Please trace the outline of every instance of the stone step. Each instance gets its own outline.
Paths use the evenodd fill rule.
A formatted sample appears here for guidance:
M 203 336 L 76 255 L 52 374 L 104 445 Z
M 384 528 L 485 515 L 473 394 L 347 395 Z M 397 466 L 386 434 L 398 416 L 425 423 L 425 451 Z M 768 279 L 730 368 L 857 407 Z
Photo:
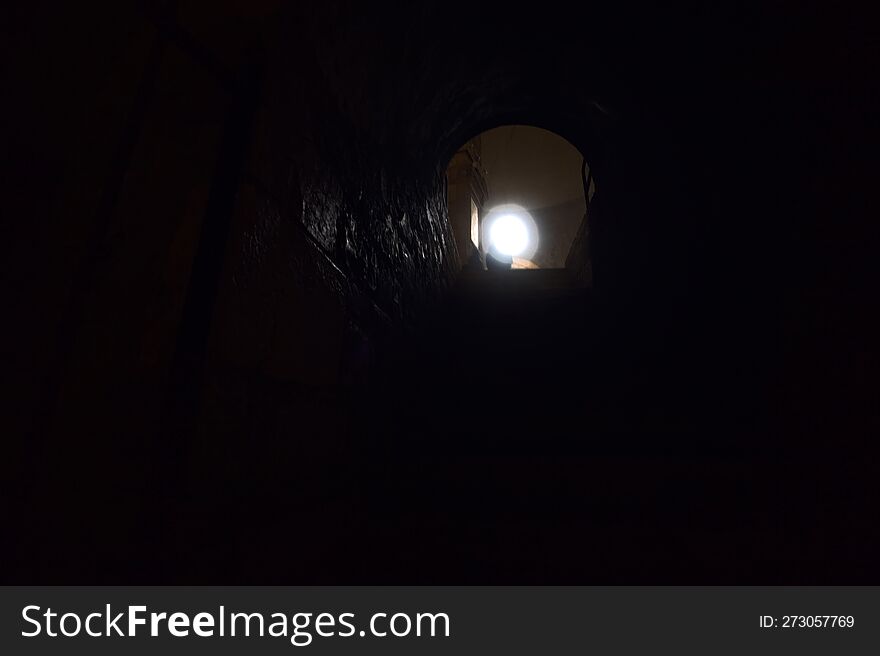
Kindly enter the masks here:
M 582 290 L 566 269 L 539 269 L 533 270 L 486 271 L 463 271 L 457 282 L 456 291 L 461 294 L 491 294 L 496 295 L 525 294 L 537 292 L 576 292 Z

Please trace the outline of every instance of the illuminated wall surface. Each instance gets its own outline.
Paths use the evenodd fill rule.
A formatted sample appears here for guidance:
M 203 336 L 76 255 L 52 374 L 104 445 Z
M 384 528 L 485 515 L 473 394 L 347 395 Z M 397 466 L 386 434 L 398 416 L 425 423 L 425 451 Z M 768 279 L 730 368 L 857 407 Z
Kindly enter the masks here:
M 487 210 L 502 204 L 516 204 L 526 209 L 534 219 L 539 237 L 537 248 L 529 259 L 540 268 L 562 268 L 585 211 L 581 173 L 582 157 L 576 148 L 560 136 L 543 129 L 518 125 L 501 127 L 482 133 L 482 162 L 485 169 L 488 189 Z

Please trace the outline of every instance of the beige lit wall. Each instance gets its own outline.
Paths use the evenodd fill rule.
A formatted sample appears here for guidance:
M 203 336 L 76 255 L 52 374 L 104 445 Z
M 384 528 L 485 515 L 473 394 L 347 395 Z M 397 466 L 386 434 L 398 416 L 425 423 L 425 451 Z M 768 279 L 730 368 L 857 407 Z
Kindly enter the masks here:
M 539 233 L 539 246 L 531 260 L 540 268 L 563 268 L 571 245 L 577 233 L 585 212 L 581 174 L 582 156 L 568 141 L 549 131 L 528 126 L 502 126 L 482 134 L 482 163 L 486 173 L 488 194 L 485 211 L 497 205 L 513 203 L 523 206 L 531 213 L 537 224 Z

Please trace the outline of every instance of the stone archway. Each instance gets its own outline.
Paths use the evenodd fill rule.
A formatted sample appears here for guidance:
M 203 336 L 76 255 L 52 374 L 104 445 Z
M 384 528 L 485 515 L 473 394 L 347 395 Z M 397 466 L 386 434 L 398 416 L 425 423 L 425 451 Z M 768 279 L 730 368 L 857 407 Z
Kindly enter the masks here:
M 446 169 L 450 220 L 460 253 L 463 245 L 475 253 L 469 259 L 485 266 L 491 241 L 486 220 L 495 211 L 508 207 L 521 213 L 529 228 L 523 252 L 516 253 L 511 268 L 567 268 L 567 261 L 572 254 L 572 268 L 590 284 L 587 205 L 596 192 L 596 184 L 584 155 L 568 141 L 554 132 L 530 125 L 509 125 L 495 128 L 477 135 L 456 152 Z

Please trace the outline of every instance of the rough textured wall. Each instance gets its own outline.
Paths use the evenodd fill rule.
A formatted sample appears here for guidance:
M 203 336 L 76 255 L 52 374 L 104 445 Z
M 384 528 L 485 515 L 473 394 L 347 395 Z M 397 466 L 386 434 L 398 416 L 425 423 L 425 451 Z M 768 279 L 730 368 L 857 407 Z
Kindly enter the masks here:
M 314 36 L 301 13 L 275 2 L 203 4 L 185 1 L 117 4 L 96 14 L 37 3 L 11 17 L 19 30 L 6 61 L 25 61 L 15 74 L 15 119 L 4 128 L 3 146 L 20 164 L 3 182 L 9 215 L 17 215 L 14 252 L 4 262 L 13 285 L 13 360 L 6 372 L 15 391 L 8 491 L 22 517 L 45 512 L 46 520 L 16 555 L 50 575 L 78 560 L 80 573 L 100 577 L 101 562 L 113 562 L 122 542 L 138 543 L 160 527 L 142 513 L 161 513 L 163 502 L 148 501 L 142 490 L 157 489 L 160 497 L 180 496 L 182 480 L 223 480 L 227 490 L 277 463 L 287 471 L 292 451 L 307 459 L 341 442 L 348 403 L 344 386 L 361 383 L 380 343 L 395 325 L 412 319 L 448 286 L 454 264 L 441 177 L 432 160 L 392 139 L 396 120 L 381 108 L 351 105 L 335 91 L 326 58 L 319 67 Z M 83 518 L 77 509 L 106 501 L 109 513 L 132 509 L 139 518 L 105 535 L 98 518 Z M 69 555 L 56 552 L 51 535 L 66 534 L 72 546 Z M 52 512 L 59 488 L 70 493 L 59 512 Z M 375 111 L 381 114 L 384 135 L 374 128 Z M 251 461 L 240 457 L 243 444 L 250 444 Z M 224 478 L 249 462 L 254 468 Z M 288 457 L 273 457 L 272 444 Z

